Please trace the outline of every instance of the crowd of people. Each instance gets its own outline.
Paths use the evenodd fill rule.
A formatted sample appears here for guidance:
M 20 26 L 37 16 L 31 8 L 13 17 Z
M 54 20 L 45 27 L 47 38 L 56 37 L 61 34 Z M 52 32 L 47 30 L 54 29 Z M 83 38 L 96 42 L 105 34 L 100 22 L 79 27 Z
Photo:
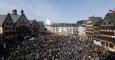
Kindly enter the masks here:
M 15 52 L 13 52 L 9 58 L 9 59 L 22 60 L 22 59 L 29 60 L 89 60 L 95 58 L 93 57 L 97 57 L 100 56 L 96 54 L 101 52 L 99 52 L 97 47 L 94 48 L 94 45 L 92 41 L 90 40 L 85 40 L 83 41 L 79 39 L 81 37 L 70 35 L 65 36 L 63 35 L 59 35 L 51 34 L 49 35 L 38 35 L 29 39 L 23 41 L 21 45 L 20 43 L 16 48 Z

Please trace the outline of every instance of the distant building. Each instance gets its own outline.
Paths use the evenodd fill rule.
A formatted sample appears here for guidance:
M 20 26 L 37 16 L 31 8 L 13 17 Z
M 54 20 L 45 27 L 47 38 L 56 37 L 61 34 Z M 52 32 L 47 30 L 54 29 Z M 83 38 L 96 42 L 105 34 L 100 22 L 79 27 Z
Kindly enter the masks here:
M 45 26 L 43 21 L 37 21 L 37 22 L 39 26 L 39 30 L 38 28 L 39 32 L 44 32 L 45 30 L 44 31 Z
M 79 36 L 86 36 L 86 30 L 85 25 L 86 21 L 84 20 L 79 20 L 81 21 L 77 21 L 77 32 Z
M 100 19 L 96 21 L 93 26 L 93 40 L 98 40 L 99 41 L 100 36 L 100 32 L 101 24 L 103 21 L 103 19 Z
M 10 45 L 13 45 L 17 42 L 24 40 L 24 36 L 31 35 L 31 33 L 34 34 L 38 34 L 36 33 L 44 31 L 44 23 L 40 21 L 36 21 L 36 20 L 29 21 L 24 13 L 23 9 L 22 11 L 21 9 L 21 15 L 19 15 L 18 16 L 17 11 L 15 8 L 13 11 L 12 9 L 12 14 L 8 13 L 7 15 L 0 15 L 0 39 L 3 43 L 4 41 L 6 45 L 10 47 Z
M 39 33 L 39 29 L 40 27 L 37 21 L 35 20 L 29 20 L 31 31 L 32 34 L 38 34 Z
M 76 24 L 68 23 L 55 23 L 51 25 L 51 32 L 61 35 L 76 35 Z
M 86 22 L 86 26 L 85 24 L 86 29 L 86 33 L 87 39 L 92 40 L 93 36 L 93 29 L 94 23 L 98 20 L 102 20 L 102 18 L 101 17 L 97 17 L 91 16 L 93 17 L 89 17 L 89 18 Z

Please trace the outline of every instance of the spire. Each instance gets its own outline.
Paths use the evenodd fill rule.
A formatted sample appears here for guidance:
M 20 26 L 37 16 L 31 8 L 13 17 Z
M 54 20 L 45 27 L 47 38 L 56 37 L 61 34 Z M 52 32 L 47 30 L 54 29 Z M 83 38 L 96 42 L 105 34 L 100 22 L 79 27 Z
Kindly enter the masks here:
M 24 13 L 23 9 L 22 11 L 21 9 L 21 15 L 25 14 Z
M 46 24 L 49 25 L 51 25 L 51 22 L 49 18 L 46 19 Z

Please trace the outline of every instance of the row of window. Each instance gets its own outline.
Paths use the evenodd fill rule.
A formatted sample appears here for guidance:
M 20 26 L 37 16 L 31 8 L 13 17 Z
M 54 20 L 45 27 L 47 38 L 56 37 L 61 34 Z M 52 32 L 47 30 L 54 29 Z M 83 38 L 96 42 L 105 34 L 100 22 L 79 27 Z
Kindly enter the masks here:
M 100 34 L 108 35 L 112 35 L 113 37 L 114 33 L 112 32 L 100 32 Z
M 5 30 L 14 30 L 14 27 L 5 27 Z
M 106 30 L 115 30 L 115 28 L 113 27 L 103 27 L 99 29 Z
M 11 23 L 5 23 L 9 26 L 10 25 L 14 25 Z
M 104 22 L 103 25 L 112 24 L 110 20 L 109 22 Z
M 19 22 L 19 24 L 27 24 L 27 22 Z
M 14 34 L 14 32 L 6 32 L 3 34 L 8 35 Z

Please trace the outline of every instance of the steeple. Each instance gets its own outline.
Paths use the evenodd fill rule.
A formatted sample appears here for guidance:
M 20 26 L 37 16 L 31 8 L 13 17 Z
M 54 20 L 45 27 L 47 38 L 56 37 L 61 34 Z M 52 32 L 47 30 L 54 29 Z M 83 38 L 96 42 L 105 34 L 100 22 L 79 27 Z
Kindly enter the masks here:
M 46 21 L 46 25 L 51 25 L 51 22 L 49 18 L 47 18 Z
M 22 11 L 21 9 L 21 15 L 25 14 L 24 13 L 23 9 Z

